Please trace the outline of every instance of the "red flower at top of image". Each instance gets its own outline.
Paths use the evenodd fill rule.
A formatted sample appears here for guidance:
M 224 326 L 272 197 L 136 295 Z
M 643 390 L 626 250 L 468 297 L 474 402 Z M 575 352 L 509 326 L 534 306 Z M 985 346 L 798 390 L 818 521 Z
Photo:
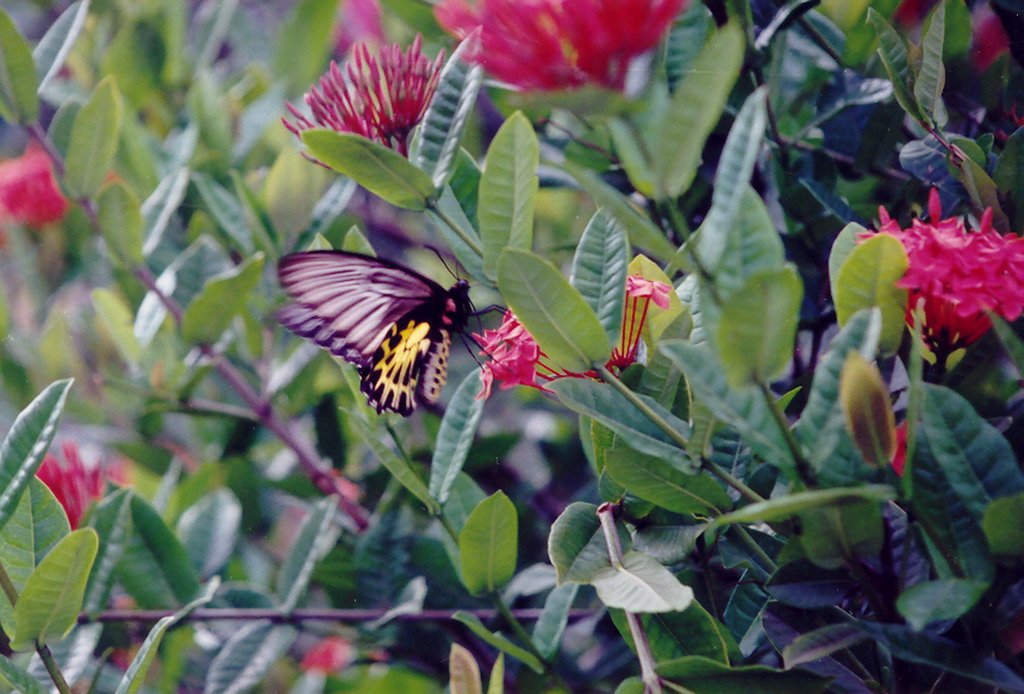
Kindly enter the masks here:
M 303 131 L 314 128 L 329 128 L 339 132 L 360 135 L 392 149 L 407 157 L 411 132 L 423 118 L 435 92 L 444 60 L 443 50 L 433 62 L 421 52 L 421 38 L 419 34 L 404 54 L 398 44 L 382 47 L 375 56 L 364 43 L 357 44 L 344 71 L 332 60 L 329 70 L 303 98 L 311 111 L 312 121 L 290 103 L 285 104 L 296 122 L 284 121 L 285 126 L 299 137 Z
M 481 353 L 489 359 L 483 366 L 481 374 L 482 388 L 477 399 L 489 397 L 494 383 L 499 381 L 501 389 L 509 389 L 521 384 L 549 392 L 537 380 L 548 382 L 561 378 L 596 378 L 596 372 L 577 373 L 558 368 L 539 347 L 534 338 L 509 309 L 498 330 L 485 330 L 483 335 L 472 335 L 481 346 Z M 620 337 L 607 364 L 608 368 L 620 370 L 636 362 L 639 356 L 640 337 L 652 302 L 660 309 L 668 309 L 670 288 L 666 283 L 630 275 L 627 279 L 623 321 Z
M 71 205 L 61 192 L 54 177 L 51 160 L 38 144 L 32 143 L 20 157 L 0 162 L 0 230 L 9 222 L 36 229 L 61 220 Z
M 65 442 L 61 448 L 65 463 L 63 467 L 54 456 L 49 455 L 45 457 L 36 474 L 37 478 L 49 488 L 66 512 L 71 529 L 76 529 L 91 504 L 103 496 L 104 486 L 104 477 L 99 466 L 86 467 L 80 457 L 77 445 L 72 442 Z
M 474 59 L 496 78 L 524 90 L 558 90 L 575 88 L 590 84 L 620 90 L 624 87 L 629 69 L 636 58 L 651 50 L 660 40 L 687 0 L 475 0 L 444 0 L 435 7 L 435 14 L 443 29 L 462 39 L 479 28 L 479 49 Z
M 923 299 L 924 321 L 922 328 L 924 340 L 937 355 L 947 355 L 978 340 L 992 325 L 985 311 L 990 311 L 1009 321 L 1018 319 L 1024 310 L 1024 240 L 1013 233 L 1003 235 L 992 228 L 992 212 L 988 209 L 983 215 L 978 229 L 968 230 L 962 218 L 943 218 L 938 192 L 932 189 L 929 199 L 929 222 L 914 218 L 910 227 L 905 229 L 881 207 L 879 211 L 881 224 L 877 233 L 889 234 L 901 242 L 908 256 L 909 268 L 898 285 L 909 290 L 907 320 L 912 324 L 912 311 Z

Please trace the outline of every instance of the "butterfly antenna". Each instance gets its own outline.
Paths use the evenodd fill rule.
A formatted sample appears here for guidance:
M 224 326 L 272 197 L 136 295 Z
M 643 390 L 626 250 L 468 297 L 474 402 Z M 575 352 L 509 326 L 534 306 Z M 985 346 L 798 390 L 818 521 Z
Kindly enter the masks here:
M 431 245 L 428 245 L 425 247 L 434 252 L 439 259 L 443 265 L 456 280 L 461 279 L 458 273 L 452 270 L 448 263 L 443 256 L 439 249 Z
M 483 369 L 484 366 L 477 356 L 474 350 L 474 346 L 472 344 L 468 339 L 464 333 L 459 333 L 464 345 L 471 356 L 480 368 Z

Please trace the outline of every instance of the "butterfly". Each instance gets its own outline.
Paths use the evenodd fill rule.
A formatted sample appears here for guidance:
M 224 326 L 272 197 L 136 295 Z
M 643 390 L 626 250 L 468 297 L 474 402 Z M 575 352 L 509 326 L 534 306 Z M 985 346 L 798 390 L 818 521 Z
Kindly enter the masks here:
M 472 311 L 467 282 L 461 279 L 449 289 L 400 264 L 356 253 L 324 250 L 290 254 L 279 260 L 278 275 L 281 286 L 293 302 L 277 312 L 277 319 L 288 329 L 358 366 L 362 391 L 377 412 L 392 411 L 408 417 L 419 403 L 436 404 L 447 376 L 447 363 L 452 335 L 463 330 Z

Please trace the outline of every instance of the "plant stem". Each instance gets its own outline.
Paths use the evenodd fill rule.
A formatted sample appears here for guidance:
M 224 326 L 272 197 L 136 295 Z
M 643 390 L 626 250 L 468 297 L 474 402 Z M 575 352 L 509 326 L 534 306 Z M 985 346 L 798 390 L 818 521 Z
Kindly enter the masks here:
M 758 387 L 761 391 L 770 412 L 781 432 L 794 463 L 795 470 L 800 480 L 806 487 L 813 488 L 815 484 L 815 476 L 812 468 L 804 456 L 799 443 L 795 437 L 784 414 L 769 387 L 764 382 L 757 382 Z
M 479 255 L 483 255 L 483 250 L 478 239 L 472 237 L 467 234 L 448 214 L 438 207 L 436 201 L 428 204 L 428 209 L 432 212 L 448 226 L 460 239 L 464 243 L 472 250 Z
M 288 612 L 277 608 L 201 608 L 195 610 L 182 619 L 196 622 L 225 620 L 236 621 L 248 621 L 267 620 L 276 623 L 296 623 L 308 621 L 326 621 L 344 623 L 370 622 L 380 619 L 388 610 L 382 609 L 300 608 Z M 175 610 L 108 609 L 95 614 L 81 613 L 78 618 L 78 624 L 97 623 L 153 623 L 175 614 Z M 438 609 L 426 609 L 416 613 L 397 615 L 393 618 L 397 621 L 407 621 L 424 622 L 453 620 L 456 612 L 469 613 L 483 620 L 492 619 L 503 614 L 496 609 L 485 608 L 456 610 Z M 509 613 L 519 621 L 534 621 L 540 618 L 543 612 L 542 608 L 508 609 Z M 568 613 L 571 620 L 592 617 L 600 613 L 598 610 L 586 608 L 571 608 Z
M 18 599 L 18 595 L 17 590 L 5 568 L 0 561 L 0 587 L 11 606 L 13 607 L 16 603 Z
M 603 365 L 595 365 L 595 369 L 604 381 L 613 387 L 657 426 L 678 446 L 685 451 L 689 440 L 668 423 L 641 398 L 618 379 Z M 746 498 L 753 502 L 762 502 L 766 500 L 725 469 L 713 462 L 701 456 L 700 461 L 701 467 L 735 489 Z
M 636 650 L 640 666 L 645 694 L 663 694 L 660 680 L 655 669 L 655 661 L 648 637 L 638 616 L 629 611 L 624 612 Z M 614 521 L 614 505 L 609 502 L 605 502 L 598 507 L 597 512 L 601 528 L 605 538 L 609 556 L 613 567 L 617 569 L 622 566 L 622 549 Z

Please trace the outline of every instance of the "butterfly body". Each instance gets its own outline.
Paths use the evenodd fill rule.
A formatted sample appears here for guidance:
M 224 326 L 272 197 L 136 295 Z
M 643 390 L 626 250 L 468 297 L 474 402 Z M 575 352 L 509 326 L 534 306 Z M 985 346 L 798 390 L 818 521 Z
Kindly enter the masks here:
M 340 251 L 311 251 L 287 255 L 279 263 L 278 274 L 282 287 L 294 302 L 278 312 L 278 318 L 285 327 L 355 364 L 359 370 L 362 391 L 366 394 L 370 405 L 379 412 L 392 411 L 408 416 L 419 403 L 436 403 L 447 375 L 447 362 L 452 335 L 464 329 L 472 308 L 468 295 L 468 284 L 461 280 L 448 289 L 402 265 L 364 255 Z

